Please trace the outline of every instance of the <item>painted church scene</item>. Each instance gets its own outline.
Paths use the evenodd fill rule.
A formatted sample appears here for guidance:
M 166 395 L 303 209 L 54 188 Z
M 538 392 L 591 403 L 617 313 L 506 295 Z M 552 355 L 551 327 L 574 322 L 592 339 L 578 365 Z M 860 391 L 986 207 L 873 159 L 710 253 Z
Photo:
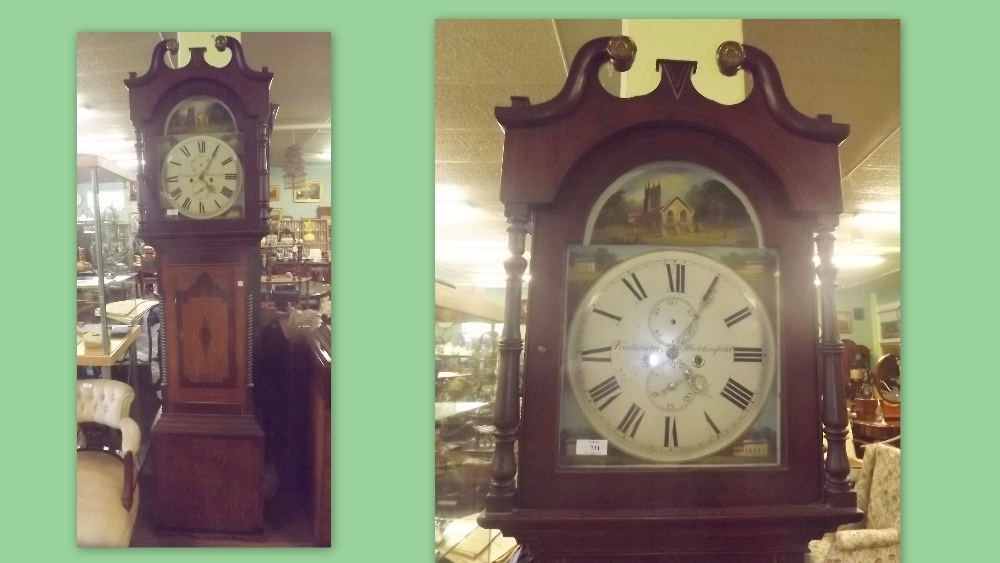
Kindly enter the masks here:
M 757 247 L 758 243 L 756 230 L 744 203 L 726 180 L 709 169 L 689 163 L 671 162 L 646 166 L 619 179 L 605 195 L 605 199 L 595 219 L 591 220 L 590 244 L 649 244 L 656 245 Z

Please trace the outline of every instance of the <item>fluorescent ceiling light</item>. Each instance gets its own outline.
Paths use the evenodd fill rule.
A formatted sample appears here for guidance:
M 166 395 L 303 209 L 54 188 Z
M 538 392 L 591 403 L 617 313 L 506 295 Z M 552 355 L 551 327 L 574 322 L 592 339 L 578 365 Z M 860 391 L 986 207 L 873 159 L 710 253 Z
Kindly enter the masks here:
M 832 261 L 835 267 L 844 269 L 869 267 L 882 264 L 885 260 L 882 256 L 871 254 L 834 254 Z M 817 266 L 819 263 L 819 257 L 814 255 L 813 261 Z
M 126 135 L 118 133 L 119 134 L 103 134 L 79 136 L 77 138 L 77 142 L 85 144 L 95 142 L 106 142 L 110 141 L 125 142 L 130 140 Z
M 464 190 L 459 186 L 452 184 L 435 184 L 435 202 L 461 202 L 465 200 Z
M 490 264 L 500 267 L 506 259 L 510 257 L 510 253 L 506 248 L 496 247 L 446 247 L 436 246 L 435 251 L 435 262 L 441 263 L 480 264 Z M 524 258 L 530 261 L 530 253 L 525 251 Z
M 482 288 L 505 288 L 507 283 L 506 280 L 506 274 L 488 273 L 483 273 L 475 275 L 475 283 Z M 526 273 L 522 277 L 523 282 L 526 283 L 530 280 L 530 274 Z
M 885 213 L 894 213 L 899 214 L 901 209 L 900 205 L 900 201 L 877 201 L 865 202 L 858 206 L 860 210 Z
M 853 223 L 864 228 L 879 230 L 900 230 L 900 214 L 888 212 L 863 212 L 853 216 Z
M 470 220 L 476 217 L 478 212 L 474 207 L 464 202 L 436 202 L 435 209 L 435 222 L 462 222 Z

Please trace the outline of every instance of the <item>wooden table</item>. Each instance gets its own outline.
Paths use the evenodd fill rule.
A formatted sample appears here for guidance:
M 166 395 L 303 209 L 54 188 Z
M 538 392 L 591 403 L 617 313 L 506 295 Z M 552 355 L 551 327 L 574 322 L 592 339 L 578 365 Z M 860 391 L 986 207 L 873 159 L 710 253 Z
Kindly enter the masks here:
M 105 355 L 102 348 L 86 348 L 79 336 L 77 347 L 77 367 L 101 367 L 102 378 L 110 378 L 110 367 L 116 364 L 128 349 L 129 351 L 128 384 L 136 389 L 135 380 L 137 372 L 137 362 L 135 346 L 135 342 L 141 330 L 140 326 L 131 326 L 128 333 L 123 338 L 110 338 L 109 354 Z
M 132 326 L 126 336 L 122 338 L 110 338 L 109 354 L 105 355 L 102 348 L 86 348 L 81 340 L 77 345 L 77 366 L 98 367 L 109 367 L 115 364 L 134 343 L 140 332 L 140 326 Z
M 858 444 L 869 444 L 874 442 L 878 442 L 894 438 L 900 436 L 900 420 L 886 420 L 882 425 L 872 421 L 864 421 L 852 420 L 851 422 L 854 439 Z

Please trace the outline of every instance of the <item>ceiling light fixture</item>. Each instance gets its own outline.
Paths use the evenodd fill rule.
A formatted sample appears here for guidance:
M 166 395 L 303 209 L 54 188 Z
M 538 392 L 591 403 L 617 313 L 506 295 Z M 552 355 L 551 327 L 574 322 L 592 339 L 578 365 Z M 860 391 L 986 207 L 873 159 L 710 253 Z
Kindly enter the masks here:
M 452 184 L 435 184 L 435 202 L 460 202 L 465 200 L 464 190 L 459 186 Z
M 295 133 L 293 129 L 292 134 L 292 144 L 286 149 L 283 166 L 283 177 L 285 189 L 292 189 L 298 184 L 305 181 L 305 167 L 301 147 L 295 143 Z
M 506 274 L 496 273 L 480 273 L 475 276 L 475 282 L 478 286 L 486 289 L 495 288 L 505 288 L 507 284 L 506 279 Z M 530 274 L 526 273 L 522 277 L 523 283 L 528 283 L 530 280 Z
M 892 213 L 899 214 L 901 209 L 900 201 L 896 200 L 890 201 L 872 201 L 863 203 L 859 205 L 859 210 L 884 213 Z
M 478 213 L 476 208 L 465 202 L 456 202 L 436 202 L 435 207 L 435 222 L 458 222 L 470 220 L 477 216 Z
M 900 214 L 888 212 L 866 212 L 856 214 L 853 219 L 854 224 L 864 228 L 879 230 L 900 230 Z
M 875 266 L 884 263 L 885 259 L 881 255 L 867 254 L 835 254 L 832 260 L 835 267 L 844 269 L 853 268 L 859 268 Z M 814 255 L 813 260 L 814 264 L 819 265 L 819 257 Z
M 441 246 L 439 245 L 435 247 L 435 262 L 483 263 L 495 265 L 500 264 L 511 255 L 507 247 L 485 246 Z M 524 257 L 530 261 L 530 252 L 525 252 Z

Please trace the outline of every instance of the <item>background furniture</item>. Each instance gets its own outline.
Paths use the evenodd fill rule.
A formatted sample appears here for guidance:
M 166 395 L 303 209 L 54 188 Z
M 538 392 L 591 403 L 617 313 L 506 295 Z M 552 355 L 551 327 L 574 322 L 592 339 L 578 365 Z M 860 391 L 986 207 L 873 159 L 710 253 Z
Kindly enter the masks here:
M 141 437 L 138 425 L 128 415 L 135 394 L 126 383 L 110 380 L 86 380 L 77 382 L 77 423 L 96 423 L 121 431 L 121 447 L 116 451 L 78 446 L 77 461 L 77 545 L 81 547 L 128 547 L 137 512 L 138 502 L 137 472 L 135 462 Z
M 143 296 L 153 293 L 157 293 L 158 282 L 157 273 L 157 262 L 155 257 L 141 257 L 138 273 L 138 283 L 140 290 L 140 295 Z
M 859 508 L 865 512 L 865 518 L 862 522 L 841 526 L 836 532 L 824 535 L 823 539 L 810 542 L 806 563 L 872 563 L 878 561 L 900 561 L 900 449 L 884 444 L 875 444 L 866 448 L 860 478 L 855 488 Z
M 329 547 L 331 540 L 331 435 L 330 431 L 331 409 L 331 334 L 329 324 L 313 329 L 296 327 L 288 316 L 265 307 L 262 311 L 262 373 L 257 382 L 256 405 L 265 435 L 267 466 L 276 467 L 280 483 L 278 487 L 301 501 L 309 514 L 314 544 Z
M 875 372 L 874 383 L 875 390 L 882 404 L 883 414 L 886 419 L 900 419 L 900 399 L 901 389 L 899 356 L 895 354 L 886 354 L 879 359 Z

